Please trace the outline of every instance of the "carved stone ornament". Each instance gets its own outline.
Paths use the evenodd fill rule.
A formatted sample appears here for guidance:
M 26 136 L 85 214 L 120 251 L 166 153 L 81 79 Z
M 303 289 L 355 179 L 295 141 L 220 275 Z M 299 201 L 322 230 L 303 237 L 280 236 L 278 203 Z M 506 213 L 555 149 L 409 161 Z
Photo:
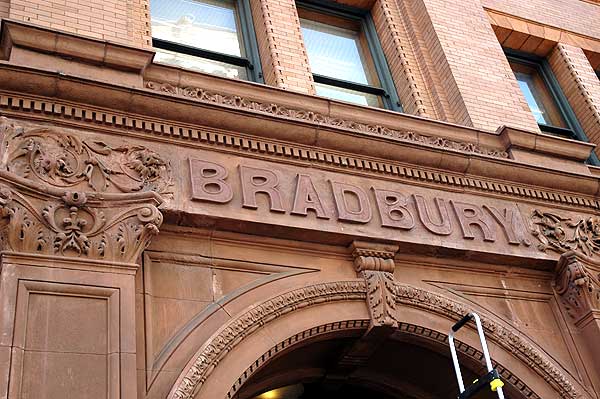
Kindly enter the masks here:
M 170 163 L 157 153 L 143 146 L 125 144 L 117 146 L 112 146 L 104 142 L 81 137 L 56 128 L 40 127 L 26 128 L 17 126 L 6 118 L 0 117 L 0 136 L 2 140 L 0 169 L 33 181 L 42 182 L 56 187 L 80 191 L 127 193 L 153 191 L 162 195 L 172 195 L 173 177 Z
M 366 283 L 367 293 L 367 301 L 371 317 L 371 328 L 383 326 L 397 328 L 398 322 L 395 312 L 396 308 L 394 290 L 394 286 L 395 282 L 393 273 L 395 265 L 394 261 L 394 257 L 399 248 L 398 246 L 360 241 L 354 241 L 351 245 L 352 254 L 356 271 L 363 277 Z
M 464 142 L 440 137 L 420 134 L 411 131 L 399 130 L 384 126 L 367 124 L 345 119 L 334 118 L 315 112 L 289 108 L 278 104 L 261 102 L 235 95 L 222 94 L 195 87 L 179 87 L 166 83 L 148 81 L 144 83 L 147 88 L 167 94 L 190 98 L 204 103 L 217 104 L 262 114 L 266 114 L 294 120 L 298 120 L 335 128 L 340 128 L 352 131 L 372 134 L 394 138 L 401 141 L 439 148 L 444 148 L 462 152 L 479 154 L 499 158 L 509 158 L 508 153 L 497 149 L 488 148 L 475 143 Z
M 593 216 L 576 220 L 569 217 L 564 217 L 553 213 L 540 211 L 536 209 L 533 213 L 531 218 L 533 226 L 532 233 L 540 242 L 537 248 L 543 252 L 551 250 L 561 254 L 570 251 L 577 251 L 587 256 L 594 256 L 600 252 L 600 217 Z
M 61 190 L 35 184 L 6 172 L 0 171 L 0 250 L 34 254 L 64 256 L 128 263 L 134 263 L 153 235 L 157 234 L 162 221 L 162 215 L 156 206 L 160 204 L 160 197 L 155 193 L 150 192 L 125 195 L 121 194 L 103 194 Z
M 257 306 L 253 307 L 218 330 L 191 360 L 167 397 L 169 399 L 192 399 L 221 360 L 237 345 L 256 330 L 273 320 L 297 309 L 322 303 L 365 299 L 366 283 L 362 280 L 323 283 L 301 288 L 281 294 Z M 497 320 L 482 309 L 478 309 L 488 339 L 494 342 L 523 362 L 552 386 L 561 398 L 577 399 L 592 397 L 588 394 L 584 395 L 576 389 L 567 373 L 563 372 L 547 355 L 511 327 Z M 442 295 L 424 290 L 414 286 L 396 283 L 393 291 L 395 303 L 444 316 L 452 320 L 457 320 L 472 309 L 463 304 Z
M 567 313 L 577 321 L 581 319 L 592 311 L 596 310 L 600 310 L 600 264 L 584 257 L 572 251 L 563 254 L 558 262 L 555 275 L 554 286 L 556 293 L 560 296 Z

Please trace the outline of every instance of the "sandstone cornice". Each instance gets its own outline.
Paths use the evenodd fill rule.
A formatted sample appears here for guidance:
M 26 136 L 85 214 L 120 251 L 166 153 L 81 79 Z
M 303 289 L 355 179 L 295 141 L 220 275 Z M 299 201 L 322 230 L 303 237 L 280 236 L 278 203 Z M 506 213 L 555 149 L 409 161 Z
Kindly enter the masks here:
M 106 66 L 126 71 L 141 72 L 150 64 L 154 55 L 153 51 L 91 38 L 86 38 L 65 32 L 61 32 L 15 20 L 3 19 L 1 27 L 0 52 L 0 59 L 8 59 L 13 48 L 18 47 L 89 63 Z
M 310 153 L 315 152 L 314 160 L 328 163 L 333 166 L 408 177 L 434 184 L 450 182 L 458 187 L 490 190 L 501 195 L 516 195 L 588 207 L 595 199 L 578 198 L 579 194 L 596 197 L 600 191 L 599 180 L 581 160 L 592 149 L 590 145 L 508 128 L 496 133 L 380 110 L 359 107 L 246 82 L 234 81 L 157 65 L 147 68 L 145 77 L 161 77 L 186 87 L 209 87 L 216 98 L 228 99 L 226 103 L 216 101 L 203 102 L 196 99 L 135 86 L 126 87 L 58 72 L 54 72 L 0 62 L 0 89 L 14 91 L 0 99 L 0 109 L 3 114 L 52 120 L 58 119 L 67 124 L 98 124 L 111 129 L 124 129 L 140 134 L 148 133 L 162 141 L 199 141 L 231 149 L 244 147 L 244 142 L 248 143 L 249 149 L 286 157 L 312 160 Z M 274 106 L 266 110 L 247 109 L 247 98 Z M 281 114 L 294 105 L 303 118 L 291 118 Z M 327 126 L 310 119 L 318 113 L 327 116 Z M 561 195 L 532 189 L 531 185 L 560 191 Z M 506 149 L 514 159 L 497 158 Z M 210 133 L 216 131 L 244 131 L 242 134 Z M 415 166 L 414 171 L 405 171 L 398 164 Z M 402 138 L 386 134 L 392 130 L 401 132 Z M 519 188 L 503 182 L 513 182 L 524 186 Z M 482 153 L 483 148 L 497 152 Z M 478 177 L 494 180 L 480 182 Z M 525 154 L 514 151 L 527 149 Z

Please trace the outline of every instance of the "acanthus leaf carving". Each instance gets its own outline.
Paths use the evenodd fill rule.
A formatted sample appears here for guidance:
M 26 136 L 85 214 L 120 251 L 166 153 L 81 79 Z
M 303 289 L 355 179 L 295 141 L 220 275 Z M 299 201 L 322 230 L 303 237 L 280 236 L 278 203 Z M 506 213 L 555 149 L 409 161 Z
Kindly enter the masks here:
M 152 236 L 158 233 L 158 228 L 162 222 L 162 214 L 155 205 L 158 201 L 155 196 L 143 194 L 145 202 L 120 200 L 119 206 L 111 206 L 110 200 L 99 201 L 90 194 L 67 191 L 60 197 L 42 199 L 37 196 L 23 194 L 4 183 L 0 183 L 0 241 L 1 249 L 24 253 L 65 256 L 133 263 L 149 242 Z
M 555 292 L 560 296 L 562 304 L 563 304 L 567 312 L 576 322 L 594 310 L 600 310 L 600 267 L 594 267 L 590 261 L 584 259 L 579 255 L 574 252 L 568 252 L 562 255 L 557 265 L 554 283 Z
M 173 178 L 170 162 L 164 159 L 156 152 L 140 145 L 128 145 L 112 146 L 104 142 L 80 137 L 56 128 L 42 127 L 26 128 L 17 126 L 2 116 L 0 120 L 0 133 L 2 137 L 2 157 L 0 165 L 1 169 L 31 180 L 70 190 L 129 193 L 153 191 L 163 195 L 172 195 Z
M 551 250 L 560 254 L 570 251 L 577 251 L 587 256 L 594 256 L 600 252 L 600 217 L 592 216 L 575 220 L 569 217 L 565 217 L 551 212 L 544 212 L 537 209 L 534 210 L 531 218 L 533 225 L 532 234 L 539 240 L 538 249 L 543 252 Z
M 397 328 L 398 322 L 396 315 L 396 308 L 394 296 L 394 287 L 395 281 L 393 273 L 395 266 L 394 257 L 399 248 L 397 245 L 355 240 L 350 247 L 354 261 L 355 270 L 364 280 L 366 284 L 367 294 L 366 298 L 371 318 L 371 324 L 370 328 L 379 327 Z
M 398 324 L 398 320 L 396 316 L 396 306 L 394 290 L 395 290 L 395 281 L 392 273 L 385 272 L 371 271 L 367 271 L 361 272 L 366 283 L 367 289 L 367 300 L 369 305 L 369 309 L 371 317 L 371 327 L 379 327 L 383 326 L 397 328 Z

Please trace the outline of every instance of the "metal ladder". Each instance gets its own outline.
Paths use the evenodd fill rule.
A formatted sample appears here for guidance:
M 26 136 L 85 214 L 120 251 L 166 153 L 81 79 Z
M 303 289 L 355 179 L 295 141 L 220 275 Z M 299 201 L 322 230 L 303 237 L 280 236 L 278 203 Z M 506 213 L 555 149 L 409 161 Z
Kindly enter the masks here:
M 504 399 L 502 388 L 504 384 L 500 378 L 497 370 L 493 368 L 490 357 L 480 318 L 476 313 L 472 312 L 466 315 L 451 328 L 448 338 L 454 367 L 460 392 L 457 399 L 467 399 L 472 397 L 478 392 L 488 386 L 492 391 L 497 393 L 499 399 Z M 465 389 L 454 341 L 454 334 L 472 319 L 475 321 L 485 360 L 488 373 L 477 379 Z

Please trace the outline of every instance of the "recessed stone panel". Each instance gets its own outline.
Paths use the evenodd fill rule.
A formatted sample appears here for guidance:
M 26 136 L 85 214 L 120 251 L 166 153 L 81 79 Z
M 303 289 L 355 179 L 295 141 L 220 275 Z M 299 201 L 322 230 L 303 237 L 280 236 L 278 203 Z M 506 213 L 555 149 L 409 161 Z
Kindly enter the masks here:
M 55 399 L 62 398 L 95 399 L 108 398 L 108 372 L 106 355 L 70 353 L 40 352 L 31 352 L 27 351 L 24 355 L 23 372 L 22 389 L 20 399 Z
M 28 320 L 28 326 L 25 344 L 27 350 L 97 354 L 106 354 L 108 350 L 108 301 L 104 298 L 95 298 L 37 293 L 29 295 Z

